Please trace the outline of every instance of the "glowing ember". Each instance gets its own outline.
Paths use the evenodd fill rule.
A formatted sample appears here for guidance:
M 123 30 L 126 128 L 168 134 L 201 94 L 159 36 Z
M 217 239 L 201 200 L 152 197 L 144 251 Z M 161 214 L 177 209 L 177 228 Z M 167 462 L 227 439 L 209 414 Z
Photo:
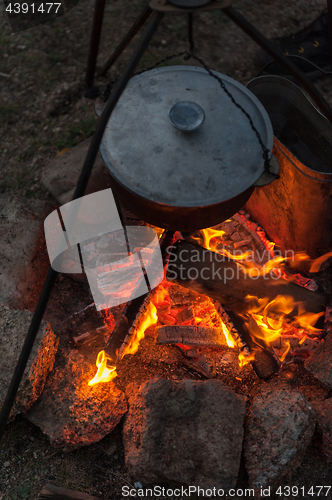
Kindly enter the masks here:
M 248 219 L 246 217 L 244 214 L 239 214 L 242 220 L 245 224 L 248 227 L 253 231 L 257 233 L 269 254 L 273 259 L 275 256 L 274 250 L 275 244 L 275 243 L 267 239 L 266 234 L 262 228 Z
M 96 374 L 94 378 L 89 381 L 88 385 L 91 386 L 101 382 L 109 382 L 113 380 L 117 375 L 115 366 L 111 364 L 111 367 L 107 367 L 107 362 L 112 360 L 107 355 L 104 350 L 103 350 L 98 353 L 96 365 L 98 369 Z
M 200 237 L 192 237 L 196 240 L 205 248 L 225 256 L 232 260 L 237 261 L 243 272 L 251 277 L 265 276 L 273 270 L 281 277 L 285 279 L 289 279 L 289 277 L 283 268 L 285 264 L 292 268 L 297 268 L 299 264 L 306 261 L 312 263 L 309 272 L 315 273 L 319 271 L 323 263 L 332 256 L 332 251 L 326 254 L 313 261 L 304 251 L 292 252 L 286 252 L 287 255 L 283 256 L 280 255 L 276 256 L 274 251 L 275 243 L 270 241 L 261 227 L 247 219 L 242 213 L 240 216 L 244 223 L 259 236 L 267 251 L 270 258 L 261 268 L 252 258 L 252 252 L 231 253 L 224 247 L 220 248 L 225 231 L 210 229 L 211 228 L 200 230 Z
M 161 306 L 166 305 L 170 303 L 170 298 L 168 292 L 168 286 L 169 286 L 168 282 L 164 279 L 159 285 L 156 289 L 154 295 L 152 299 L 152 301 L 155 305 L 156 306 Z

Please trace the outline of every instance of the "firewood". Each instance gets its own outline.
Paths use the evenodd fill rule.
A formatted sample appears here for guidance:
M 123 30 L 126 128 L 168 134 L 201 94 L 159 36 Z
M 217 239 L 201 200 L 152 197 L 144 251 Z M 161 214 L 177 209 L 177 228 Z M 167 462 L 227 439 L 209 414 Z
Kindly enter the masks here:
M 309 337 L 303 337 L 302 339 L 296 336 L 292 335 L 284 335 L 269 343 L 273 348 L 277 350 L 285 349 L 284 345 L 289 342 L 291 352 L 294 351 L 298 352 L 305 351 L 313 352 L 320 344 L 322 340 L 318 337 L 311 338 Z
M 217 347 L 228 348 L 227 343 L 224 335 L 222 329 L 218 328 L 194 326 L 176 325 L 170 326 L 157 327 L 157 343 L 162 344 L 181 344 L 190 346 L 213 347 Z
M 235 242 L 233 245 L 235 249 L 240 248 L 244 246 L 249 245 L 252 243 L 252 239 L 250 238 L 246 238 L 246 239 L 239 241 Z
M 52 485 L 46 485 L 42 490 L 38 496 L 38 500 L 98 500 L 97 498 L 85 493 L 69 490 L 59 487 Z
M 275 356 L 271 352 L 266 349 L 258 349 L 254 351 L 254 361 L 252 361 L 252 366 L 255 372 L 259 379 L 266 379 L 273 375 L 273 374 L 278 372 L 279 368 L 279 364 Z
M 243 302 L 247 295 L 266 297 L 273 301 L 278 295 L 292 296 L 295 302 L 302 302 L 306 312 L 318 313 L 325 310 L 326 301 L 325 297 L 281 278 L 273 277 L 269 274 L 251 278 L 243 273 L 238 267 L 236 262 L 204 248 L 185 241 L 179 241 L 173 247 L 167 274 L 167 280 L 208 296 L 224 305 L 230 306 L 236 302 Z M 321 316 L 315 326 L 318 327 L 324 322 Z

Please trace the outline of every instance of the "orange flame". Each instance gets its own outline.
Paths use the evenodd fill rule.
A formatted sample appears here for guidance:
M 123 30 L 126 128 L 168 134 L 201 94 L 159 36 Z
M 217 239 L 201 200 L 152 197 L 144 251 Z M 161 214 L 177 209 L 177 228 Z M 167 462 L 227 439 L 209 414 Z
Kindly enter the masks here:
M 239 367 L 241 368 L 248 364 L 250 361 L 254 361 L 255 359 L 254 355 L 253 354 L 249 354 L 245 355 L 244 353 L 239 353 L 238 357 L 239 363 Z
M 153 325 L 157 323 L 158 319 L 157 310 L 154 304 L 150 301 L 147 308 L 146 312 L 140 325 L 136 328 L 134 333 L 128 345 L 125 349 L 123 355 L 131 354 L 135 354 L 139 347 L 140 341 L 144 338 L 146 329 Z
M 295 268 L 297 268 L 300 263 L 305 261 L 309 261 L 310 259 L 310 257 L 303 251 L 299 252 L 297 252 L 291 255 L 291 257 L 288 257 L 287 255 L 287 263 L 290 267 Z
M 107 367 L 107 361 L 112 361 L 110 357 L 106 354 L 104 350 L 103 350 L 98 353 L 96 364 L 98 369 L 96 374 L 94 378 L 89 381 L 88 386 L 92 386 L 100 382 L 108 382 L 113 380 L 117 375 L 116 371 L 116 367 L 112 364 L 110 368 Z
M 226 325 L 222 321 L 222 329 L 226 339 L 227 344 L 230 348 L 234 348 L 236 346 L 235 342 L 230 333 Z
M 275 341 L 293 327 L 311 332 L 320 331 L 314 326 L 318 318 L 325 314 L 323 312 L 315 314 L 305 311 L 303 303 L 295 302 L 292 296 L 286 296 L 278 295 L 275 299 L 271 301 L 267 298 L 258 298 L 254 296 L 246 296 L 247 305 L 245 309 L 241 314 L 251 335 L 268 343 Z M 281 361 L 283 361 L 290 350 L 290 345 L 283 354 Z M 291 315 L 297 306 L 297 314 Z
M 221 239 L 222 237 L 225 233 L 225 231 L 220 230 L 216 230 L 209 228 L 200 231 L 201 235 L 203 238 L 203 246 L 209 250 L 215 251 L 219 242 L 220 241 L 214 241 L 212 244 L 212 240 L 217 238 Z M 199 236 L 198 238 L 195 237 L 193 238 L 199 241 L 200 240 Z
M 310 269 L 310 272 L 314 273 L 319 272 L 320 269 L 322 264 L 329 258 L 332 256 L 332 252 L 330 252 L 320 257 L 314 261 Z
M 234 254 L 229 251 L 225 248 L 217 248 L 219 243 L 221 242 L 222 237 L 225 233 L 225 231 L 207 228 L 200 231 L 203 242 L 203 246 L 209 250 L 214 251 L 220 254 L 240 263 L 241 269 L 245 274 L 250 274 L 251 277 L 265 276 L 267 274 L 273 269 L 279 268 L 281 264 L 286 261 L 286 257 L 279 256 L 275 257 L 274 254 L 274 249 L 275 243 L 271 242 L 267 239 L 263 230 L 257 228 L 256 231 L 263 241 L 270 254 L 273 258 L 268 261 L 263 267 L 257 267 L 257 263 L 252 260 L 252 251 L 242 252 Z M 201 237 L 196 237 L 192 238 L 199 242 L 201 241 Z
M 147 308 L 146 314 L 144 316 L 143 320 L 139 326 L 135 331 L 129 343 L 125 349 L 122 356 L 129 354 L 133 354 L 137 352 L 140 342 L 144 337 L 146 329 L 158 321 L 157 310 L 153 303 L 151 301 Z M 96 364 L 98 369 L 94 378 L 89 381 L 88 385 L 92 386 L 100 382 L 107 382 L 113 380 L 117 375 L 115 366 L 113 364 L 109 369 L 107 366 L 107 361 L 112 361 L 103 350 L 98 353 Z
M 262 267 L 257 267 L 257 263 L 248 261 L 244 265 L 243 263 L 239 263 L 242 272 L 247 276 L 249 275 L 252 279 L 259 276 L 264 276 L 271 272 L 274 269 L 279 269 L 281 265 L 286 261 L 285 257 L 281 256 L 277 256 L 272 259 L 267 261 Z
M 300 263 L 305 261 L 312 262 L 309 272 L 314 273 L 318 273 L 323 263 L 332 256 L 332 252 L 329 252 L 313 261 L 304 251 L 295 252 L 290 256 L 276 256 L 274 251 L 275 243 L 268 240 L 263 229 L 246 219 L 244 215 L 240 215 L 245 224 L 257 233 L 272 258 L 261 268 L 257 266 L 254 262 L 247 262 L 242 266 L 241 264 L 241 269 L 246 275 L 250 274 L 251 277 L 265 276 L 274 269 L 279 270 L 279 276 L 287 280 L 287 275 L 281 271 L 286 262 L 292 268 L 296 268 Z M 203 238 L 203 247 L 209 250 L 214 251 L 233 260 L 243 262 L 253 255 L 250 251 L 239 254 L 233 254 L 224 248 L 218 249 L 218 244 L 220 243 L 225 231 L 208 228 L 200 231 L 200 237 L 192 237 L 200 243 Z
M 200 231 L 201 237 L 193 237 L 196 241 L 200 242 L 202 236 L 203 240 L 203 247 L 207 249 L 218 253 L 227 257 L 232 260 L 241 261 L 246 259 L 251 256 L 251 252 L 241 252 L 238 254 L 233 254 L 225 248 L 217 248 L 219 243 L 221 242 L 222 237 L 225 233 L 225 231 L 207 228 Z M 218 241 L 215 240 L 218 239 Z
M 170 303 L 170 298 L 168 293 L 168 289 L 169 283 L 164 279 L 158 286 L 155 290 L 155 292 L 152 299 L 152 302 L 157 306 L 165 305 Z
M 279 358 L 280 362 L 282 363 L 285 359 L 290 350 L 291 347 L 289 342 L 287 341 L 285 342 L 286 348 L 286 349 L 283 353 Z

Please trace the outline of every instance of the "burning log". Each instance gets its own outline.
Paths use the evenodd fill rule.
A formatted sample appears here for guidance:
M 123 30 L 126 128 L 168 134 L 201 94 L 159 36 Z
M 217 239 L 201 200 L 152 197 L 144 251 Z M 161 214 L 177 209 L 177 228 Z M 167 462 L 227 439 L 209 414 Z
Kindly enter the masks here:
M 301 302 L 307 312 L 320 313 L 325 311 L 326 299 L 321 295 L 264 271 L 250 274 L 242 272 L 235 260 L 182 240 L 173 245 L 167 275 L 167 279 L 206 295 L 229 307 L 236 302 L 243 303 L 246 296 L 266 297 L 270 300 L 275 299 L 278 295 L 291 296 L 296 303 Z M 318 320 L 322 323 L 323 317 Z
M 194 326 L 178 325 L 171 326 L 157 327 L 157 343 L 162 344 L 182 344 L 188 346 L 215 347 L 221 347 L 227 349 L 228 345 L 224 334 L 223 333 L 222 329 L 218 328 Z
M 278 360 L 267 344 L 259 345 L 255 342 L 254 342 L 245 326 L 243 319 L 232 311 L 228 309 L 226 313 L 232 322 L 237 333 L 242 342 L 243 347 L 242 352 L 244 355 L 244 359 L 249 359 L 255 372 L 259 379 L 266 379 L 278 371 L 280 367 L 280 364 Z
M 318 337 L 304 337 L 300 338 L 294 335 L 284 335 L 273 341 L 271 341 L 271 345 L 274 349 L 279 350 L 283 348 L 283 343 L 287 342 L 290 346 L 290 350 L 297 353 L 306 352 L 313 352 L 320 344 L 322 340 Z
M 124 354 L 129 352 L 133 353 L 132 346 L 136 336 L 139 323 L 143 320 L 150 301 L 150 292 L 133 299 L 127 303 L 120 318 L 116 324 L 111 337 L 105 349 L 107 355 L 115 364 L 117 360 L 122 358 Z M 168 256 L 166 251 L 168 247 L 172 242 L 174 233 L 166 230 L 160 240 L 160 247 L 164 266 L 168 260 Z M 140 325 L 141 330 L 144 332 L 143 325 Z

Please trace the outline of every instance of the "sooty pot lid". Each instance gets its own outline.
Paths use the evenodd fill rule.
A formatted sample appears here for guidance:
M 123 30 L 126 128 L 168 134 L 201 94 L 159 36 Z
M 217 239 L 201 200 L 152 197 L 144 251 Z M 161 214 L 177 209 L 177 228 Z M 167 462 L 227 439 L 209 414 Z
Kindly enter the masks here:
M 208 205 L 228 200 L 251 187 L 264 171 L 263 151 L 248 118 L 233 102 L 221 87 L 219 82 L 202 68 L 189 66 L 169 66 L 148 71 L 131 79 L 116 106 L 107 125 L 100 148 L 104 160 L 111 175 L 126 188 L 143 197 L 153 201 L 178 206 L 189 206 Z M 220 77 L 235 99 L 249 114 L 266 147 L 272 152 L 273 140 L 273 130 L 268 114 L 257 98 L 241 84 L 229 77 L 217 72 L 212 72 Z M 179 127 L 183 121 L 190 124 L 188 129 Z M 186 109 L 185 116 L 180 114 Z M 195 116 L 195 104 L 198 111 Z

